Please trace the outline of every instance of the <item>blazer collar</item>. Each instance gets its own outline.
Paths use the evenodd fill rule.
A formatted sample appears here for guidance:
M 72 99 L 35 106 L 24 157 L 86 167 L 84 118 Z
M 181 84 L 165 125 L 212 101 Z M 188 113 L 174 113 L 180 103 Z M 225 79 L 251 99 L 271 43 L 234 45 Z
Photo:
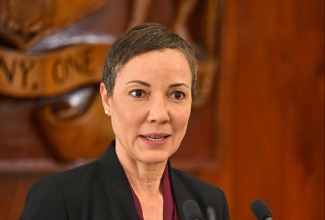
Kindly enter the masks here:
M 115 152 L 115 140 L 110 145 L 105 153 L 99 160 L 100 166 L 104 175 L 106 183 L 106 186 L 108 190 L 109 196 L 113 198 L 115 209 L 119 215 L 119 219 L 124 219 L 137 220 L 139 219 L 133 199 L 132 194 L 127 178 L 123 169 L 119 161 Z
M 185 201 L 189 200 L 190 198 L 187 191 L 184 187 L 184 185 L 179 179 L 176 175 L 173 168 L 171 166 L 169 161 L 168 163 L 169 171 L 171 186 L 173 194 L 174 202 L 176 203 L 176 207 L 178 212 L 179 218 L 181 220 L 186 219 L 184 215 L 183 209 L 183 205 Z

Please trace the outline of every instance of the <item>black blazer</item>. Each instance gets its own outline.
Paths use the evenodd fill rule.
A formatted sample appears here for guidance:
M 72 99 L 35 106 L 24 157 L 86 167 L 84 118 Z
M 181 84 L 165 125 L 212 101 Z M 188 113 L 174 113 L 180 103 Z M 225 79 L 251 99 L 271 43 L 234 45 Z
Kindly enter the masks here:
M 68 171 L 38 180 L 31 187 L 27 195 L 24 209 L 19 220 L 90 220 L 139 220 L 127 178 L 117 157 L 115 151 L 115 143 L 112 142 L 105 154 L 97 160 Z M 218 188 L 181 171 L 172 168 L 169 163 L 169 171 L 172 190 L 178 213 L 181 220 L 185 220 L 182 207 L 184 202 L 191 199 L 195 200 L 200 208 L 204 219 L 207 219 L 206 209 L 209 205 L 214 208 L 217 220 L 229 220 L 228 205 L 224 193 Z

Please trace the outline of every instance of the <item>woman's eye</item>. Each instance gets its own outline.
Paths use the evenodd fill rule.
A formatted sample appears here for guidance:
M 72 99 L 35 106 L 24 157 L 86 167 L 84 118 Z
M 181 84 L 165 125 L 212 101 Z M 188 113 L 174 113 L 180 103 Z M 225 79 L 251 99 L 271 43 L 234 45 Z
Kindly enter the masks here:
M 134 97 L 139 98 L 144 96 L 144 92 L 140 90 L 135 90 L 129 93 Z
M 179 100 L 184 98 L 185 96 L 185 94 L 183 92 L 177 91 L 173 93 L 172 96 L 173 98 Z

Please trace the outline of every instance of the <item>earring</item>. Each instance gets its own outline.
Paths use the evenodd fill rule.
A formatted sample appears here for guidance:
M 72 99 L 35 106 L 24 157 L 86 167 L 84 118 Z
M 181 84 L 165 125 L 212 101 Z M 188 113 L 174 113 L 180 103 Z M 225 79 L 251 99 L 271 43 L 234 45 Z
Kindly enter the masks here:
M 110 111 L 109 113 L 109 110 L 105 110 L 105 114 L 108 115 L 109 115 Z

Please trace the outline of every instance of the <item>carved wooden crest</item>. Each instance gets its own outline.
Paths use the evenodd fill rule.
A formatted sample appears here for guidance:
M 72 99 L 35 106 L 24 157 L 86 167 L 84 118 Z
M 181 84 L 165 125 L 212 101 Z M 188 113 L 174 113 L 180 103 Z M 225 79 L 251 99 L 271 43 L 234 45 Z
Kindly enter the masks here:
M 33 148 L 44 149 L 47 153 L 39 153 L 35 157 L 52 157 L 60 160 L 69 161 L 79 158 L 95 157 L 99 155 L 105 150 L 110 139 L 114 138 L 109 118 L 104 114 L 99 97 L 98 86 L 101 79 L 104 60 L 112 42 L 130 26 L 139 22 L 155 22 L 162 23 L 168 26 L 184 38 L 193 37 L 193 44 L 198 55 L 199 63 L 197 93 L 197 100 L 193 105 L 193 109 L 198 109 L 208 102 L 218 67 L 217 41 L 216 34 L 219 30 L 220 10 L 220 0 L 198 1 L 194 0 L 182 1 L 184 5 L 177 4 L 171 0 L 151 0 L 152 7 L 139 9 L 135 3 L 142 5 L 142 1 L 112 0 L 0 0 L 0 106 L 10 106 L 16 110 L 4 107 L 0 109 L 4 122 L 0 124 L 0 155 L 10 157 L 20 151 L 22 155 L 29 155 Z M 29 125 L 25 126 L 14 125 L 6 126 L 12 121 L 19 121 Z M 19 136 L 22 141 L 11 139 L 12 134 Z M 136 13 L 144 20 L 134 20 Z M 22 108 L 14 108 L 16 104 Z M 186 32 L 191 34 L 182 36 Z M 189 11 L 183 10 L 190 7 Z
M 24 139 L 23 135 L 29 132 L 39 134 L 42 141 L 56 159 L 68 161 L 83 157 L 94 157 L 99 155 L 106 149 L 107 139 L 113 138 L 109 120 L 106 116 L 107 123 L 98 123 L 104 121 L 105 116 L 102 112 L 101 104 L 98 95 L 98 83 L 100 82 L 104 60 L 110 44 L 96 43 L 81 43 L 64 46 L 59 45 L 50 49 L 40 49 L 36 52 L 30 52 L 29 49 L 48 37 L 55 35 L 90 15 L 96 10 L 101 8 L 108 2 L 104 0 L 96 0 L 92 1 L 78 0 L 67 1 L 63 0 L 0 0 L 0 95 L 9 98 L 0 99 L 1 105 L 8 103 L 19 104 L 22 99 L 26 104 L 25 111 L 28 110 L 28 103 L 33 103 L 34 107 L 29 114 L 32 118 L 21 118 L 24 123 L 31 123 L 32 130 L 25 131 L 21 130 L 20 138 Z M 5 134 L 8 130 L 8 122 L 12 121 L 11 117 L 6 117 L 0 128 L 2 135 L 0 144 L 1 150 L 9 146 L 14 149 L 26 146 L 29 149 L 34 143 L 7 143 Z M 11 109 L 0 109 L 5 116 Z M 14 116 L 19 118 L 23 114 L 19 113 Z M 100 142 L 104 139 L 106 143 L 101 145 Z M 16 130 L 20 131 L 18 123 Z
M 15 48 L 25 50 L 40 39 L 73 23 L 91 13 L 105 4 L 106 0 L 70 0 L 72 1 L 59 0 L 0 0 L 0 37 L 8 43 L 5 45 Z

